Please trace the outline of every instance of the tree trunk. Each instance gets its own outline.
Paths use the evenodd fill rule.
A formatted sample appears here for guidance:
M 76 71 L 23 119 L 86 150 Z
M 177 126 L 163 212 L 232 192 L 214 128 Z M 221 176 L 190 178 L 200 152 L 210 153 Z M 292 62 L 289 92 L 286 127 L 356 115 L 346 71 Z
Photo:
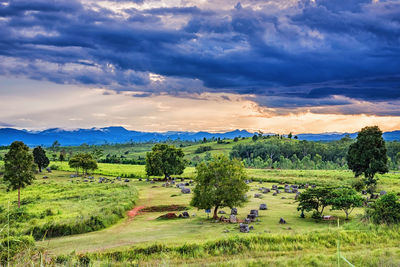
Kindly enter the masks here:
M 217 211 L 218 211 L 219 206 L 216 206 L 214 210 L 214 214 L 213 217 L 214 219 L 218 219 Z
M 18 208 L 20 208 L 20 187 L 18 187 Z
M 345 210 L 346 218 L 345 220 L 348 220 L 349 213 L 350 212 L 346 211 Z
M 41 167 L 39 164 L 38 166 L 40 174 L 42 172 Z

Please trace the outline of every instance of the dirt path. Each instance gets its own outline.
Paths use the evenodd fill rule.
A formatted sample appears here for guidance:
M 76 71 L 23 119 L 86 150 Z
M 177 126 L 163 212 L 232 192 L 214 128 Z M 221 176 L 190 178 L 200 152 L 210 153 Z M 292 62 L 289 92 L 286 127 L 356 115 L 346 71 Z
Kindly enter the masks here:
M 134 218 L 140 211 L 142 209 L 146 207 L 144 206 L 138 206 L 134 208 L 127 213 L 128 216 L 130 220 Z

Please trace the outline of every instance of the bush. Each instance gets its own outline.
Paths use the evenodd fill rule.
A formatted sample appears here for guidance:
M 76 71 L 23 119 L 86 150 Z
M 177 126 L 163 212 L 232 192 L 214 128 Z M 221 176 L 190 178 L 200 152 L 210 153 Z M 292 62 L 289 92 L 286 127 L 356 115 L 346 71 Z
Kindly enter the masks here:
M 59 166 L 58 165 L 53 163 L 54 164 L 52 164 L 48 167 L 52 170 L 58 170 L 59 168 Z
M 381 197 L 366 210 L 366 218 L 371 220 L 374 224 L 396 224 L 400 223 L 400 203 L 397 195 L 393 193 L 389 193 Z
M 35 243 L 33 237 L 31 236 L 10 236 L 9 238 L 5 238 L 0 240 L 0 265 L 1 265 L 5 266 L 7 261 L 11 261 L 11 258 L 15 256 L 15 255 L 19 253 L 35 247 Z M 9 251 L 10 259 L 7 259 L 8 255 L 8 244 L 9 246 Z

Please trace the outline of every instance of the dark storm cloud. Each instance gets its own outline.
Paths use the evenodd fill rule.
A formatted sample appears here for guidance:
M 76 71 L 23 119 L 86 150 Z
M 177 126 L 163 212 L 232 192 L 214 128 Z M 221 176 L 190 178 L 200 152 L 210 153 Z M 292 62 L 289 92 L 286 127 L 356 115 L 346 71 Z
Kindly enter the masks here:
M 163 7 L 148 9 L 128 8 L 121 13 L 95 3 L 89 4 L 77 1 L 27 1 L 0 1 L 0 74 L 5 75 L 19 75 L 40 80 L 44 79 L 59 83 L 85 84 L 116 90 L 143 91 L 143 96 L 156 93 L 168 93 L 175 96 L 180 93 L 221 92 L 261 96 L 260 104 L 276 108 L 334 106 L 336 111 L 345 113 L 349 104 L 343 98 L 367 101 L 400 100 L 400 1 L 383 1 L 376 3 L 364 0 L 336 0 L 299 1 L 296 5 L 280 6 L 285 1 L 244 1 L 225 9 L 196 6 L 194 1 L 192 6 Z M 149 78 L 149 73 L 164 75 L 163 81 L 155 84 Z M 258 4 L 264 4 L 261 8 L 252 8 Z M 113 3 L 129 1 L 109 1 Z M 140 4 L 144 1 L 131 1 Z

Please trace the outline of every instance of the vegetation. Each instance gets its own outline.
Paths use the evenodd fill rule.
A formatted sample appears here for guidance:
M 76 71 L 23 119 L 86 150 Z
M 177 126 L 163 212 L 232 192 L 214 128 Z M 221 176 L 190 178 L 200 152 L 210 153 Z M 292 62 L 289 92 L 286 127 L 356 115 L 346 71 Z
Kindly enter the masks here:
M 92 155 L 87 153 L 80 153 L 75 155 L 70 159 L 68 164 L 70 167 L 75 169 L 77 174 L 79 174 L 79 170 L 82 169 L 82 174 L 87 174 L 89 170 L 94 170 L 98 168 L 98 167 L 97 163 L 95 159 L 93 159 Z
M 356 177 L 364 174 L 364 183 L 370 193 L 373 193 L 377 183 L 375 176 L 376 172 L 382 174 L 388 172 L 387 159 L 387 150 L 382 135 L 382 131 L 376 126 L 371 127 L 364 127 L 359 133 L 357 137 L 357 141 L 351 145 L 350 145 L 347 156 L 348 167 L 353 171 Z
M 34 148 L 33 153 L 34 158 L 34 162 L 37 164 L 39 172 L 43 171 L 42 170 L 42 168 L 46 168 L 49 164 L 50 162 L 46 155 L 46 153 L 41 146 L 37 146 L 39 147 Z
M 309 188 L 303 192 L 299 195 L 298 200 L 299 204 L 297 209 L 299 210 L 309 212 L 314 210 L 312 218 L 320 219 L 323 214 L 324 209 L 330 204 L 330 197 L 331 199 L 330 193 L 332 189 L 327 187 L 320 187 L 316 188 Z
M 200 164 L 196 167 L 197 175 L 195 179 L 196 185 L 194 189 L 194 193 L 191 205 L 200 209 L 209 209 L 214 208 L 213 219 L 218 217 L 217 212 L 219 208 L 228 207 L 232 208 L 238 206 L 242 206 L 246 199 L 246 193 L 249 189 L 245 181 L 247 178 L 242 163 L 237 160 L 230 160 L 225 156 L 222 155 L 214 157 L 210 162 Z
M 350 215 L 354 209 L 354 208 L 361 207 L 363 203 L 363 199 L 354 189 L 350 188 L 337 188 L 333 190 L 332 190 L 330 194 L 330 198 L 328 202 L 332 206 L 332 210 L 342 210 L 345 212 L 346 216 L 346 220 L 348 220 Z
M 186 162 L 184 159 L 184 155 L 183 150 L 166 144 L 156 144 L 152 149 L 152 151 L 147 153 L 146 158 L 146 172 L 148 176 L 157 176 L 164 175 L 165 179 L 171 175 L 177 175 L 182 174 L 185 168 Z
M 20 208 L 20 190 L 26 186 L 31 184 L 34 178 L 34 168 L 33 157 L 28 148 L 24 143 L 19 141 L 16 141 L 11 144 L 9 151 L 5 156 L 4 160 L 5 164 L 4 181 L 8 184 L 8 188 L 14 190 L 18 190 L 18 208 Z
M 385 195 L 380 198 L 375 202 L 371 204 L 371 207 L 366 210 L 366 218 L 370 219 L 373 223 L 380 224 L 396 224 L 400 223 L 400 204 L 399 200 L 398 195 L 391 193 Z

